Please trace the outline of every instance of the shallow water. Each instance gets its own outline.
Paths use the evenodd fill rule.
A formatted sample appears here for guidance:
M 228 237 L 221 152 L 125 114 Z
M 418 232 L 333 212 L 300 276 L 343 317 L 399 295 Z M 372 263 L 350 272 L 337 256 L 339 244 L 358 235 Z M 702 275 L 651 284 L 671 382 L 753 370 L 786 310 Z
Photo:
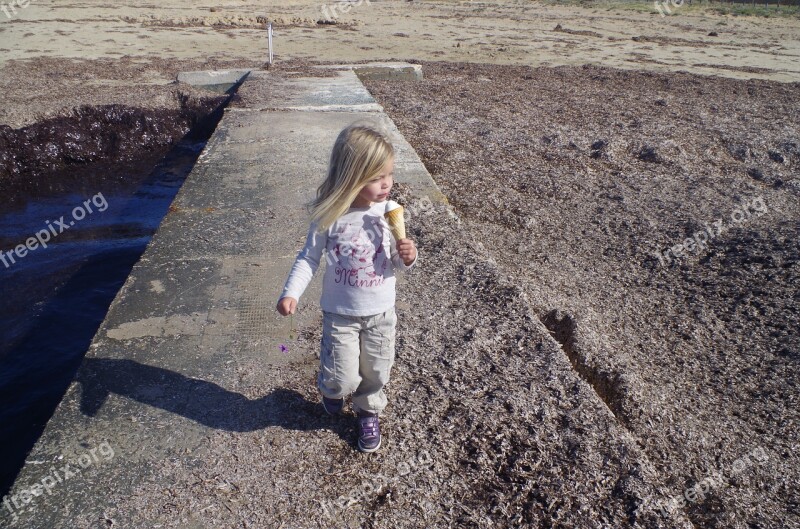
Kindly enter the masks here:
M 41 198 L 31 197 L 25 204 L 13 211 L 6 205 L 0 206 L 0 251 L 4 252 L 5 264 L 0 260 L 0 426 L 0 445 L 5 449 L 0 467 L 0 496 L 7 491 L 30 450 L 65 392 L 112 300 L 143 252 L 206 142 L 185 141 L 178 144 L 155 166 L 138 173 L 107 175 L 108 168 L 93 169 L 76 191 Z M 15 254 L 13 263 L 7 252 L 42 230 L 49 232 L 50 242 L 44 232 L 40 235 L 47 247 L 38 244 L 21 258 Z M 84 210 L 72 216 L 76 207 Z M 55 222 L 63 216 L 63 226 Z

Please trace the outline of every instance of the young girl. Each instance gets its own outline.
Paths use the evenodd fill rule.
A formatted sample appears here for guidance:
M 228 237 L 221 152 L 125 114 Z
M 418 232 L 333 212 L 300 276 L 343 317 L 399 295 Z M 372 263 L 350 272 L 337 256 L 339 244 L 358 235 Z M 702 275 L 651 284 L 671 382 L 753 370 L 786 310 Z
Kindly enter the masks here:
M 312 205 L 312 220 L 305 245 L 296 258 L 276 308 L 284 316 L 295 313 L 298 300 L 311 280 L 323 256 L 326 262 L 320 306 L 323 312 L 323 325 L 318 382 L 324 409 L 331 415 L 342 412 L 345 398 L 352 393 L 352 403 L 359 420 L 359 450 L 372 453 L 380 447 L 381 439 L 378 415 L 388 403 L 382 387 L 388 382 L 395 355 L 395 276 L 397 270 L 407 270 L 413 266 L 418 256 L 415 245 L 411 239 L 394 240 L 383 214 L 397 204 L 387 200 L 393 183 L 394 150 L 386 134 L 372 124 L 354 123 L 340 133 L 334 145 L 326 179 L 318 189 Z

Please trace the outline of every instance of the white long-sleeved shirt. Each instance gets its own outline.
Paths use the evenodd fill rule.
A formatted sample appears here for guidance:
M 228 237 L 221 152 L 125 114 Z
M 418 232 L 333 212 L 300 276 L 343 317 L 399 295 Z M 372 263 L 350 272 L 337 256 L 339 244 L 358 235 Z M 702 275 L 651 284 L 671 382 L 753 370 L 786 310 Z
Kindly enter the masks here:
M 397 252 L 396 242 L 389 229 L 383 213 L 397 206 L 394 201 L 376 203 L 369 207 L 351 208 L 331 225 L 325 232 L 319 233 L 314 222 L 310 226 L 304 248 L 298 254 L 285 285 L 281 297 L 291 297 L 298 300 L 309 284 L 321 261 L 325 259 L 327 266 L 324 273 L 320 305 L 323 311 L 355 316 L 365 316 L 382 313 L 395 305 L 395 270 L 407 270 L 414 266 L 416 259 L 409 266 L 405 265 Z

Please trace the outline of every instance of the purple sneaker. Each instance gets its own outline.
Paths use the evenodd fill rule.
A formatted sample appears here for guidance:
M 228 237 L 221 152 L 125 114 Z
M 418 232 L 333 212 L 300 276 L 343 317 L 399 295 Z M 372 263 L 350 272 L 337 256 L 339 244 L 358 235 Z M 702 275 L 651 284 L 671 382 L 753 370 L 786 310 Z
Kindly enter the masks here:
M 322 399 L 322 403 L 325 410 L 329 415 L 337 415 L 341 413 L 344 407 L 344 398 L 336 399 L 327 398 L 323 394 Z
M 361 451 L 367 453 L 375 452 L 381 446 L 381 437 L 379 420 L 377 415 L 360 412 L 358 417 L 360 430 L 359 435 L 358 446 Z

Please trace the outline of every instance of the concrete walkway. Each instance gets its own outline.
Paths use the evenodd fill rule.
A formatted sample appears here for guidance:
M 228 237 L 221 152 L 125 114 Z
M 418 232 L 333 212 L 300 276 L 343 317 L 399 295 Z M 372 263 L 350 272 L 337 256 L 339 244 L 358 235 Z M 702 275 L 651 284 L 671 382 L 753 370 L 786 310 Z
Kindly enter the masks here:
M 390 129 L 397 150 L 395 180 L 408 186 L 411 194 L 441 200 L 441 195 L 417 156 L 349 67 L 320 78 L 281 78 L 270 72 L 252 71 L 239 89 L 240 97 L 229 108 L 139 263 L 135 266 L 96 335 L 80 371 L 26 462 L 0 514 L 2 527 L 75 527 L 76 518 L 97 520 L 107 507 L 117 503 L 140 482 L 143 474 L 196 449 L 212 430 L 254 431 L 271 425 L 254 408 L 251 420 L 234 419 L 230 408 L 251 406 L 252 401 L 236 392 L 236 366 L 248 360 L 269 369 L 305 362 L 307 375 L 313 377 L 314 366 L 288 339 L 290 321 L 277 315 L 274 306 L 293 259 L 304 241 L 308 215 L 305 207 L 324 175 L 333 142 L 341 129 L 358 118 L 372 118 Z M 317 328 L 320 273 L 306 294 L 294 322 L 297 329 Z M 420 74 L 410 65 L 400 65 L 414 75 Z M 379 74 L 381 68 L 371 67 L 370 75 Z M 288 342 L 288 354 L 279 348 Z M 318 336 L 301 336 L 311 342 Z

